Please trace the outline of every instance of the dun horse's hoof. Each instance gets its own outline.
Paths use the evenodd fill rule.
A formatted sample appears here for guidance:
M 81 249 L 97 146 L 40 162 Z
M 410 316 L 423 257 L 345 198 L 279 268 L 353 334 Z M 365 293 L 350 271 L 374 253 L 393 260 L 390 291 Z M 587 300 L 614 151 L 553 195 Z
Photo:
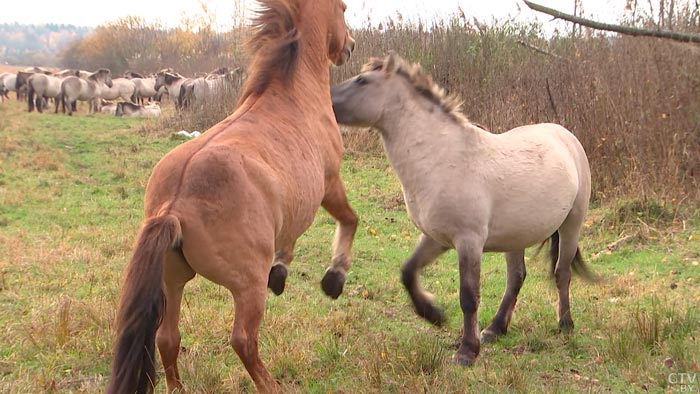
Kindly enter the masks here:
M 496 341 L 498 337 L 502 335 L 503 334 L 498 334 L 494 332 L 487 330 L 483 330 L 481 333 L 480 337 L 480 341 L 483 342 L 492 342 Z
M 444 312 L 439 308 L 431 304 L 425 307 L 422 311 L 418 311 L 419 316 L 423 317 L 426 320 L 432 324 L 439 327 L 443 325 L 447 321 Z
M 345 281 L 345 274 L 339 271 L 335 270 L 327 270 L 321 282 L 322 288 L 326 295 L 334 299 L 338 298 L 342 292 Z
M 272 290 L 275 295 L 280 295 L 284 291 L 286 280 L 288 273 L 286 266 L 282 264 L 273 265 L 269 274 L 268 283 L 268 287 Z
M 574 330 L 574 325 L 573 321 L 569 320 L 567 321 L 563 320 L 559 320 L 559 331 L 561 334 L 568 335 L 572 334 Z
M 475 363 L 476 357 L 471 357 L 467 355 L 463 354 L 455 353 L 452 359 L 453 363 L 464 367 L 468 367 Z

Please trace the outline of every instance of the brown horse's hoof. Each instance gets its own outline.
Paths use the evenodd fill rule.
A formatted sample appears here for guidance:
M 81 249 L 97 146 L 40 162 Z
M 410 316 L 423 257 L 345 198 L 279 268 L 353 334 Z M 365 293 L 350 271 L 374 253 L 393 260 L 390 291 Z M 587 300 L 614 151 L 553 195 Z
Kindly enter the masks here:
M 456 352 L 452 359 L 453 363 L 454 363 L 463 367 L 468 367 L 475 363 L 476 357 L 470 357 L 466 355 L 457 353 Z
M 342 294 L 345 281 L 345 274 L 339 271 L 328 269 L 325 274 L 321 282 L 322 288 L 326 295 L 334 299 L 336 299 Z
M 279 295 L 283 293 L 285 286 L 286 280 L 288 273 L 286 266 L 282 264 L 276 264 L 272 266 L 269 274 L 268 283 L 268 287 L 272 290 L 275 295 Z

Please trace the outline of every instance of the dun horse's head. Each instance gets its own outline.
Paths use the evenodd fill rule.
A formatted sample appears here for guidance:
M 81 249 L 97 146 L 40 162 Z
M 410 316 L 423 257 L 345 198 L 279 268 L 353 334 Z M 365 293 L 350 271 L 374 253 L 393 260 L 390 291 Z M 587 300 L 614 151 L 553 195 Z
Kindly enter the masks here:
M 360 74 L 332 87 L 331 92 L 333 108 L 338 123 L 359 126 L 375 126 L 379 124 L 387 108 L 399 103 L 400 91 L 404 90 L 404 82 L 395 77 L 397 57 L 390 55 L 383 59 L 372 58 L 368 64 L 364 65 Z
M 344 64 L 350 58 L 355 46 L 355 41 L 351 36 L 347 27 L 344 15 L 346 8 L 345 3 L 341 0 L 330 0 L 330 10 L 329 15 L 330 19 L 328 25 L 329 49 L 329 58 L 331 62 L 337 66 Z
M 112 88 L 113 84 L 110 70 L 105 68 L 101 68 L 96 71 L 96 72 L 92 74 L 89 78 L 94 80 L 105 85 L 110 88 Z
M 182 78 L 171 70 L 173 69 L 163 69 L 156 74 L 155 81 L 154 90 L 158 91 L 163 87 L 171 84 L 178 79 Z

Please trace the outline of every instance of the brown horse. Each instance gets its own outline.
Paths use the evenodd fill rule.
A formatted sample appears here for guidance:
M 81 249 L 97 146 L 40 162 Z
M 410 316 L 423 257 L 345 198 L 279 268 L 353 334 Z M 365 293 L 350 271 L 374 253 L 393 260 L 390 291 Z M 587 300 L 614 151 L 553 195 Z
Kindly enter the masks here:
M 145 200 L 145 221 L 136 242 L 132 258 L 126 270 L 116 324 L 117 337 L 108 394 L 152 393 L 155 381 L 154 348 L 156 343 L 164 366 L 168 394 L 182 389 L 177 363 L 180 341 L 178 322 L 184 285 L 197 274 L 229 289 L 233 297 L 235 316 L 230 342 L 259 390 L 263 392 L 277 392 L 281 389 L 262 363 L 258 350 L 258 334 L 265 307 L 266 286 L 279 295 L 283 290 L 296 239 L 310 226 L 319 207 L 323 206 L 338 221 L 331 264 L 320 283 L 324 292 L 335 299 L 340 295 L 350 263 L 350 251 L 357 224 L 356 215 L 348 203 L 339 172 L 342 153 L 342 140 L 331 106 L 329 61 L 338 66 L 346 62 L 354 46 L 344 20 L 345 5 L 339 0 L 261 0 L 261 9 L 254 19 L 255 30 L 249 46 L 253 53 L 248 77 L 235 112 L 200 136 L 172 150 L 156 165 L 147 185 Z

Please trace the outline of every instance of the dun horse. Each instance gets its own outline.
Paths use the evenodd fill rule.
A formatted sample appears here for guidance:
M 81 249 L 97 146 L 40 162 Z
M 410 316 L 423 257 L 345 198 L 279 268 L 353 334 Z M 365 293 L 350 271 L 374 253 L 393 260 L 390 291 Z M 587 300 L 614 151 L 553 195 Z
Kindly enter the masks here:
M 265 307 L 266 287 L 279 294 L 283 291 L 296 240 L 311 224 L 318 208 L 322 206 L 338 221 L 331 264 L 321 281 L 323 292 L 334 298 L 340 296 L 350 262 L 350 252 L 357 219 L 347 200 L 339 172 L 342 153 L 342 141 L 331 107 L 329 61 L 337 66 L 346 63 L 354 46 L 344 21 L 344 4 L 339 0 L 260 0 L 262 7 L 254 20 L 255 31 L 250 44 L 253 54 L 249 75 L 234 113 L 197 138 L 175 148 L 156 165 L 147 185 L 145 200 L 145 221 L 136 242 L 132 259 L 126 270 L 116 325 L 117 336 L 108 394 L 150 393 L 157 378 L 154 365 L 154 341 L 163 361 L 168 394 L 182 387 L 176 361 L 180 348 L 179 315 L 184 285 L 197 274 L 227 288 L 233 296 L 235 316 L 230 342 L 259 390 L 263 392 L 277 392 L 280 388 L 261 361 L 258 350 L 258 334 Z
M 51 98 L 55 99 L 55 112 L 58 112 L 59 99 L 58 99 L 61 93 L 61 87 L 62 79 L 55 76 L 36 73 L 26 77 L 27 90 L 28 110 L 30 113 L 36 108 L 39 113 L 43 112 L 46 99 Z
M 84 78 L 75 76 L 70 76 L 64 79 L 61 83 L 61 92 L 60 99 L 63 111 L 66 112 L 66 106 L 68 115 L 72 115 L 74 104 L 77 100 L 89 102 L 89 113 L 93 113 L 100 112 L 101 98 L 101 92 L 104 87 L 110 88 L 113 87 L 110 70 L 102 68 Z
M 444 315 L 418 283 L 418 271 L 449 249 L 456 248 L 459 261 L 460 304 L 464 317 L 464 333 L 453 361 L 463 365 L 471 364 L 479 353 L 477 309 L 480 299 L 480 266 L 482 252 L 505 252 L 507 265 L 507 289 L 492 323 L 482 332 L 482 340 L 488 341 L 506 333 L 519 291 L 525 278 L 524 248 L 551 238 L 552 267 L 559 295 L 559 326 L 563 331 L 574 328 L 569 305 L 569 288 L 571 268 L 589 278 L 593 278 L 582 259 L 578 247 L 579 234 L 588 207 L 591 185 L 589 166 L 584 150 L 574 135 L 559 125 L 543 124 L 524 126 L 496 135 L 475 126 L 459 111 L 461 104 L 455 96 L 447 96 L 418 65 L 409 65 L 393 53 L 384 59 L 372 59 L 361 74 L 332 88 L 333 106 L 338 123 L 373 126 L 380 130 L 387 155 L 402 185 L 409 217 L 422 232 L 417 248 L 402 268 L 402 279 L 418 315 L 437 325 L 444 323 Z
M 108 87 L 102 88 L 100 94 L 101 98 L 108 100 L 115 100 L 119 98 L 123 99 L 125 101 L 131 101 L 135 93 L 135 84 L 132 80 L 124 78 L 113 78 L 112 81 L 112 86 Z
M 161 88 L 165 88 L 169 96 L 175 104 L 176 108 L 180 109 L 183 104 L 181 99 L 182 95 L 181 96 L 182 87 L 188 84 L 192 83 L 192 79 L 185 77 L 170 70 L 161 70 L 156 75 L 156 79 L 154 89 L 157 93 Z

